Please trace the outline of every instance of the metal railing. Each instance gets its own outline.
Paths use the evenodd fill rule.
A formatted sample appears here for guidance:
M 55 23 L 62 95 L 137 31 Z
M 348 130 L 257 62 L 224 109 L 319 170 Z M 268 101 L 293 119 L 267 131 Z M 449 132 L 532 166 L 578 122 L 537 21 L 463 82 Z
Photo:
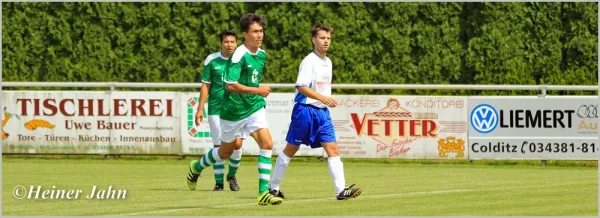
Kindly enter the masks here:
M 332 88 L 337 89 L 396 89 L 413 90 L 417 89 L 422 90 L 440 90 L 444 89 L 449 90 L 537 90 L 541 91 L 541 95 L 546 95 L 547 91 L 557 90 L 566 91 L 598 91 L 600 86 L 586 85 L 500 85 L 445 84 L 332 84 Z M 202 83 L 154 83 L 132 82 L 1 82 L 2 87 L 105 87 L 113 90 L 118 87 L 127 88 L 200 88 Z M 277 84 L 263 84 L 273 88 L 294 88 L 294 84 L 288 83 L 281 83 Z

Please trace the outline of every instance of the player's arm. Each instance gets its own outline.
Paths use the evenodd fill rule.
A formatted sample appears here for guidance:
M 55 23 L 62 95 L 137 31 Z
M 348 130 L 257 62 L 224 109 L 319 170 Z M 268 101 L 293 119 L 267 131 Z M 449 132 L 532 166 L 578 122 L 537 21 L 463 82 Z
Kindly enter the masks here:
M 209 95 L 209 92 L 211 84 L 209 83 L 203 82 L 200 92 L 200 103 L 198 107 L 199 111 L 200 110 L 205 107 L 204 106 Z
M 231 92 L 246 94 L 256 94 L 265 97 L 270 93 L 270 88 L 267 86 L 251 87 L 247 86 L 237 83 L 227 83 L 227 90 Z
M 200 91 L 200 102 L 197 109 L 196 115 L 196 119 L 195 121 L 197 126 L 203 119 L 203 109 L 205 104 L 208 97 L 212 79 L 212 73 L 209 59 L 208 57 L 205 61 L 205 66 L 204 64 L 202 79 L 201 78 L 202 85 Z
M 297 87 L 298 91 L 307 97 L 310 98 L 317 100 L 330 107 L 334 107 L 337 106 L 337 101 L 333 98 L 330 96 L 325 96 L 320 94 L 316 92 L 310 88 L 306 86 L 300 86 L 302 87 Z
M 309 98 L 314 99 L 320 101 L 328 106 L 334 107 L 338 104 L 332 97 L 328 96 L 320 95 L 322 94 L 316 92 L 309 87 L 311 83 L 315 81 L 313 67 L 311 63 L 306 61 L 303 61 L 300 66 L 297 80 L 295 86 L 300 93 Z
M 267 86 L 251 87 L 243 85 L 238 83 L 239 77 L 244 65 L 243 60 L 240 60 L 236 63 L 230 62 L 226 70 L 225 75 L 226 89 L 230 92 L 245 94 L 256 94 L 265 97 L 270 93 L 270 88 Z
M 321 101 L 326 97 L 316 92 L 310 88 L 306 86 L 297 86 L 298 91 L 307 97 L 310 98 Z

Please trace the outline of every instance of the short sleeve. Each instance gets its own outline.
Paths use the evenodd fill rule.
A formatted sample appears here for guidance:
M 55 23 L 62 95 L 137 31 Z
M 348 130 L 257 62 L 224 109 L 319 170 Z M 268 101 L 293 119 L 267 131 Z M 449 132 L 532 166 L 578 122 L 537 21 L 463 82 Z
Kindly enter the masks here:
M 306 59 L 301 62 L 299 68 L 297 80 L 295 86 L 298 87 L 310 87 L 313 80 L 314 80 L 313 75 L 314 75 L 313 70 L 313 64 L 307 59 Z
M 207 61 L 206 59 L 203 69 L 203 72 L 201 81 L 208 84 L 211 84 L 212 80 L 212 69 L 209 58 L 211 57 L 207 57 Z M 208 64 L 207 62 L 208 60 Z

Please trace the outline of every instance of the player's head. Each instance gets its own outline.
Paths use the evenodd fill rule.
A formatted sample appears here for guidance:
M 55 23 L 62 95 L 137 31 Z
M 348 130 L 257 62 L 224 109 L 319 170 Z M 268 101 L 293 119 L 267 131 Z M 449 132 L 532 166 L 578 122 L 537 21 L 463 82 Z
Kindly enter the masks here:
M 237 36 L 236 32 L 229 30 L 224 30 L 224 31 L 220 33 L 221 50 L 224 55 L 231 55 L 237 46 Z
M 242 32 L 245 39 L 245 44 L 250 47 L 257 48 L 261 47 L 264 34 L 263 30 L 266 24 L 266 20 L 260 15 L 252 13 L 248 13 L 243 16 L 240 20 L 240 27 Z
M 312 42 L 315 50 L 319 51 L 319 52 L 323 53 L 327 52 L 328 49 L 330 45 L 331 39 L 331 33 L 333 32 L 333 28 L 327 26 L 322 24 L 318 24 L 314 25 L 311 31 L 312 38 Z

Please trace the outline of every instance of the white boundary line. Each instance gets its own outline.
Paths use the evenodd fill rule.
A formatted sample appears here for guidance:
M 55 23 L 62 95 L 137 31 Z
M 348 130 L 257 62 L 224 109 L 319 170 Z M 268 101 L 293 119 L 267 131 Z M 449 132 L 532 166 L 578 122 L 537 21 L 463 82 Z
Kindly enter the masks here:
M 409 192 L 393 194 L 375 195 L 362 195 L 358 197 L 362 199 L 367 198 L 375 198 L 398 197 L 421 195 L 430 195 L 451 193 L 472 192 L 501 191 L 514 190 L 518 190 L 532 188 L 548 188 L 558 186 L 588 184 L 585 182 L 576 182 L 578 183 L 558 184 L 550 184 L 530 186 L 508 187 L 504 187 L 498 184 L 496 184 L 494 188 L 482 189 L 457 189 L 441 190 L 429 191 Z M 208 205 L 196 208 L 184 208 L 172 209 L 149 211 L 137 212 L 124 214 L 110 215 L 100 215 L 103 216 L 134 216 L 154 214 L 183 211 L 200 210 L 223 208 L 241 207 L 248 206 L 258 206 L 256 202 L 251 203 L 238 204 L 224 205 Z M 332 196 L 328 198 L 307 199 L 299 200 L 284 200 L 283 204 L 307 202 L 322 201 L 336 201 Z
M 151 211 L 139 212 L 124 214 L 110 215 L 106 216 L 121 216 L 142 215 L 155 214 L 181 211 L 200 210 L 222 208 L 240 207 L 249 206 L 258 206 L 256 201 L 252 203 L 237 204 L 227 205 L 219 205 L 209 206 L 194 208 L 186 208 L 172 209 Z M 482 190 L 468 189 L 452 189 L 450 190 L 426 191 L 391 194 L 379 195 L 375 195 L 359 196 L 359 198 L 379 198 L 394 197 L 403 196 L 426 195 L 440 194 L 461 192 L 478 191 Z M 296 200 L 284 200 L 283 204 L 296 203 L 306 202 L 323 201 L 334 201 L 336 198 L 331 197 L 327 198 L 310 199 Z

